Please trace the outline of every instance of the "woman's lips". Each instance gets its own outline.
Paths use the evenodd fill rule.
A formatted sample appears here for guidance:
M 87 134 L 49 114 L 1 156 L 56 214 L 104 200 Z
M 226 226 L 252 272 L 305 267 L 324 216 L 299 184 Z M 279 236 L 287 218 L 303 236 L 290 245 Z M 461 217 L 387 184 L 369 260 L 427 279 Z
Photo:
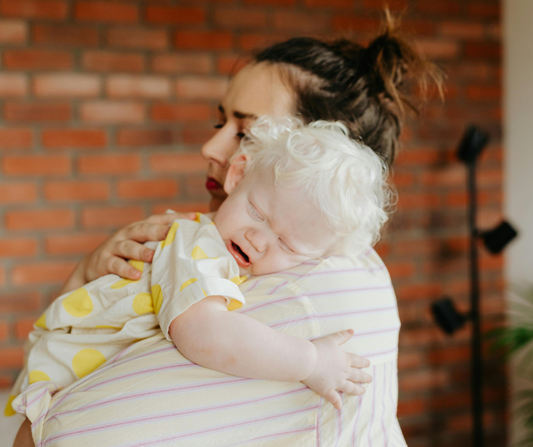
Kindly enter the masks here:
M 236 261 L 239 266 L 245 268 L 250 266 L 251 262 L 250 261 L 245 259 L 243 255 L 238 250 L 237 251 L 233 245 L 234 244 L 231 240 L 226 243 L 226 247 L 228 250 L 232 255 Z
M 222 185 L 215 179 L 211 177 L 208 177 L 205 184 L 206 188 L 207 189 L 211 191 L 212 190 L 222 189 Z

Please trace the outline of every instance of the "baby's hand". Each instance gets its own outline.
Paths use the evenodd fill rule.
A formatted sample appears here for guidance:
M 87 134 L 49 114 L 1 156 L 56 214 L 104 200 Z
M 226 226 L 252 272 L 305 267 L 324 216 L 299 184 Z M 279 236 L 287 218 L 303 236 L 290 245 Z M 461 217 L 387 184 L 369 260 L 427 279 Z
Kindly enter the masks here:
M 372 380 L 370 376 L 359 369 L 369 366 L 370 362 L 366 359 L 351 353 L 347 353 L 339 347 L 349 340 L 353 334 L 352 329 L 339 332 L 317 339 L 312 342 L 316 348 L 317 354 L 317 358 L 315 368 L 311 375 L 301 382 L 333 404 L 335 408 L 340 409 L 342 406 L 342 400 L 337 390 L 350 394 L 358 395 L 363 394 L 366 390 L 359 383 L 368 383 Z

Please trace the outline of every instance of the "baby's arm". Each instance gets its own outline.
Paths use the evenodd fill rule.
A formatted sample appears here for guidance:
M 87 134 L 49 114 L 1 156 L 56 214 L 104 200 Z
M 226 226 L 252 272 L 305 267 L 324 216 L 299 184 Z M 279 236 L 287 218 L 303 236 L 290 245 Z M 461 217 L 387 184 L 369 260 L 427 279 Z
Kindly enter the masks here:
M 340 346 L 351 337 L 353 331 L 344 331 L 309 342 L 306 340 L 281 333 L 245 315 L 227 310 L 225 298 L 217 296 L 210 296 L 193 305 L 186 311 L 171 322 L 169 332 L 172 340 L 185 357 L 194 362 L 208 368 L 238 376 L 267 380 L 290 381 L 300 381 L 328 400 L 338 409 L 343 405 L 337 390 L 352 394 L 361 394 L 365 391 L 357 382 L 369 382 L 371 377 L 358 369 L 369 365 L 368 361 L 342 350 Z

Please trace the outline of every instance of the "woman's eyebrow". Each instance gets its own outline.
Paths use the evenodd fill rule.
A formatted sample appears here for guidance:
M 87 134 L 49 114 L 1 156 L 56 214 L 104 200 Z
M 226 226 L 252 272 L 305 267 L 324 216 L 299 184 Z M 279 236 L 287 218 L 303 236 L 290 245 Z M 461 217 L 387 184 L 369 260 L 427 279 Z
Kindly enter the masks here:
M 237 111 L 234 111 L 233 114 L 237 119 L 250 119 L 255 120 L 258 118 L 257 115 L 249 113 L 245 113 Z

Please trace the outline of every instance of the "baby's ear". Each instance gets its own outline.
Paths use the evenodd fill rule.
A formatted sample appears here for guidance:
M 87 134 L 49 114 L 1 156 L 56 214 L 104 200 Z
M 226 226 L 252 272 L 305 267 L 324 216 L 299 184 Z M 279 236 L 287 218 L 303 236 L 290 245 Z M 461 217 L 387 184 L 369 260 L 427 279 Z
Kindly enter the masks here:
M 228 170 L 225 181 L 224 186 L 224 191 L 229 195 L 233 190 L 244 177 L 244 172 L 249 158 L 247 155 L 241 154 L 233 159 Z

